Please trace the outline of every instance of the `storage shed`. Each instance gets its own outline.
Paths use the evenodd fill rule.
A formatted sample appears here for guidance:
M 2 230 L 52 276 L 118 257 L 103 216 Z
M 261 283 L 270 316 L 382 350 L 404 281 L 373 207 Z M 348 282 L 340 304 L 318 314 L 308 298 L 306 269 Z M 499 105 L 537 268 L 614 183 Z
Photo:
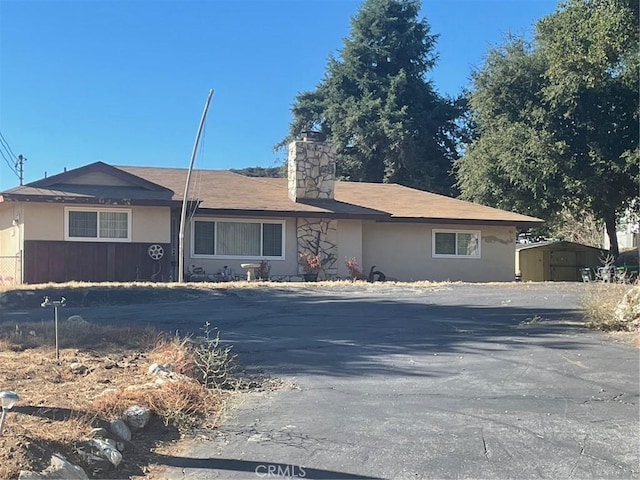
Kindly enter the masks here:
M 532 244 L 516 244 L 515 268 L 516 276 L 520 276 L 522 281 L 581 281 L 580 268 L 591 268 L 595 269 L 602 264 L 601 259 L 607 255 L 608 251 L 577 243 L 565 241 L 552 241 Z

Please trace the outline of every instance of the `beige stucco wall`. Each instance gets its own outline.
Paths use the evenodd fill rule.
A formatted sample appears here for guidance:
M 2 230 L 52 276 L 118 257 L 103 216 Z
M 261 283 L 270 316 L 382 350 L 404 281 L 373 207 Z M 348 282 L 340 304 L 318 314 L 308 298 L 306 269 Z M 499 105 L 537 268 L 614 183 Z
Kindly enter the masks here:
M 9 256 L 19 254 L 22 249 L 22 209 L 19 205 L 11 202 L 3 202 L 0 206 L 0 256 Z
M 138 243 L 170 243 L 170 209 L 167 207 L 143 207 L 135 206 L 132 212 L 132 232 L 133 234 L 132 241 Z
M 342 278 L 350 278 L 349 272 L 345 265 L 345 259 L 355 258 L 358 264 L 362 267 L 362 250 L 363 246 L 362 235 L 362 221 L 358 220 L 338 220 L 338 276 Z
M 64 240 L 64 206 L 61 204 L 37 203 L 24 204 L 24 228 L 25 240 L 37 240 L 60 241 Z
M 393 277 L 403 281 L 417 280 L 482 282 L 487 281 L 514 281 L 515 245 L 515 229 L 510 227 L 478 226 L 387 223 L 363 222 L 363 266 L 367 274 L 371 265 L 376 265 L 376 269 L 382 271 L 389 277 Z M 457 230 L 481 230 L 481 258 L 433 258 L 432 253 L 432 229 Z
M 214 259 L 210 258 L 192 257 L 191 230 L 191 222 L 185 230 L 185 270 L 193 265 L 203 268 L 207 274 L 215 274 L 221 272 L 224 266 L 230 267 L 236 275 L 246 275 L 246 270 L 242 269 L 240 264 L 252 262 L 258 263 L 260 260 L 253 259 L 231 258 Z M 271 275 L 296 275 L 298 270 L 297 257 L 297 249 L 296 218 L 290 218 L 284 219 L 280 218 L 269 218 L 269 221 L 285 221 L 284 234 L 284 260 L 268 260 L 271 267 Z M 238 217 L 231 217 L 217 216 L 214 218 L 199 216 L 194 219 L 221 219 L 236 220 Z
M 11 202 L 4 202 L 0 204 L 0 283 L 4 284 L 9 283 L 21 283 L 22 273 L 22 265 L 21 261 L 23 246 L 23 226 L 22 222 L 23 214 L 23 210 L 21 205 Z
M 65 204 L 33 203 L 35 204 L 24 204 L 24 240 L 37 240 L 60 241 L 64 240 L 64 226 Z M 133 207 L 123 207 L 131 210 L 132 241 L 142 243 L 170 243 L 170 209 L 166 207 L 149 207 L 135 206 Z

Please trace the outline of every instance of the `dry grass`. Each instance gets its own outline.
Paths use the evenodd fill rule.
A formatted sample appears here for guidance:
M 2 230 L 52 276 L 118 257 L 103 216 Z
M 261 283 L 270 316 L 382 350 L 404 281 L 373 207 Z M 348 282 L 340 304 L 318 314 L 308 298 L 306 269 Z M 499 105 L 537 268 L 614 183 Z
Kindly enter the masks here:
M 127 463 L 111 474 L 118 478 L 144 474 L 143 467 L 151 456 L 150 452 L 160 440 L 179 439 L 180 432 L 197 425 L 216 426 L 230 399 L 234 396 L 233 392 L 205 388 L 195 378 L 179 375 L 174 379 L 161 384 L 148 371 L 151 363 L 173 363 L 185 373 L 191 373 L 193 364 L 191 343 L 177 337 L 169 338 L 147 329 L 103 327 L 83 322 L 60 321 L 61 348 L 59 361 L 55 359 L 52 326 L 38 323 L 11 326 L 3 325 L 0 329 L 0 388 L 15 390 L 20 396 L 20 401 L 9 414 L 4 434 L 0 439 L 0 478 L 15 478 L 21 469 L 40 471 L 47 466 L 52 452 L 61 453 L 75 463 L 84 465 L 72 448 L 88 438 L 92 427 L 100 426 L 120 415 L 130 406 L 136 404 L 147 406 L 154 412 L 156 421 L 137 438 L 135 453 L 126 453 Z M 74 373 L 72 366 L 76 362 L 87 368 L 80 373 Z
M 211 427 L 217 426 L 225 401 L 231 393 L 208 389 L 193 379 L 183 378 L 176 381 L 170 381 L 161 385 L 153 384 L 139 385 L 102 396 L 94 400 L 93 404 L 96 414 L 102 417 L 112 418 L 121 416 L 128 406 L 135 404 L 148 407 L 159 416 L 166 425 L 172 425 L 180 429 L 187 429 L 205 423 Z
M 605 283 L 594 283 L 589 286 L 582 302 L 586 319 L 590 327 L 607 331 L 628 331 L 628 325 L 619 322 L 616 318 L 614 314 L 615 309 L 625 294 L 632 286 L 627 284 Z

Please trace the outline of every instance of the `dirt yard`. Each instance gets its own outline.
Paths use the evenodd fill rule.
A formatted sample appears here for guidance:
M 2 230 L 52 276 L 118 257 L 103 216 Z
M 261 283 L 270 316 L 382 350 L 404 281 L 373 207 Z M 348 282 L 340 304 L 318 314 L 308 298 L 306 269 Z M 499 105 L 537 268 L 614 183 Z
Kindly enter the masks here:
M 64 296 L 72 303 L 90 306 L 154 303 L 161 301 L 182 301 L 210 295 L 212 290 L 201 288 L 164 288 L 153 286 L 94 287 L 80 284 L 12 290 L 0 293 L 0 309 L 3 313 L 0 329 L 0 390 L 13 390 L 21 397 L 15 407 L 8 411 L 4 432 L 0 439 L 0 478 L 16 478 L 21 470 L 40 471 L 47 467 L 53 453 L 61 454 L 71 462 L 82 467 L 92 478 L 148 478 L 157 448 L 167 450 L 179 439 L 197 427 L 215 428 L 224 414 L 243 392 L 276 384 L 263 379 L 249 379 L 237 370 L 222 388 L 202 384 L 202 371 L 194 362 L 194 352 L 204 353 L 209 359 L 211 352 L 224 353 L 212 342 L 199 350 L 193 347 L 197 339 L 173 337 L 143 327 L 101 326 L 76 316 L 66 317 L 64 308 L 59 310 L 59 360 L 56 356 L 53 313 L 51 308 L 51 322 L 35 322 L 11 321 L 8 312 L 28 308 L 37 308 L 47 294 L 54 300 Z M 134 403 L 150 407 L 154 413 L 149 424 L 142 430 L 134 432 L 130 442 L 125 442 L 122 462 L 117 469 L 105 468 L 105 464 L 89 465 L 78 453 L 78 447 L 91 438 L 93 428 L 108 427 L 110 421 Z M 148 369 L 153 363 L 171 365 L 180 380 L 160 385 Z M 222 361 L 233 364 L 232 354 Z

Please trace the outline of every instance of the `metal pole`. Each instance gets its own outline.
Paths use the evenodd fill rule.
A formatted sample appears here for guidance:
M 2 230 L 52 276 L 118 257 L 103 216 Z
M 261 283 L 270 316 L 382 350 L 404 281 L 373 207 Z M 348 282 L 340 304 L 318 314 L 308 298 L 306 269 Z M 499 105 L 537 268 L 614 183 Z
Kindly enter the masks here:
M 0 435 L 2 435 L 4 428 L 5 421 L 6 417 L 6 410 L 3 406 L 2 408 L 2 414 L 0 418 Z
M 59 345 L 58 322 L 58 308 L 66 306 L 66 301 L 65 297 L 61 297 L 60 301 L 51 301 L 48 295 L 41 304 L 42 308 L 52 306 L 54 307 L 54 320 L 55 342 L 56 358 L 59 362 L 60 357 L 59 350 Z
M 54 312 L 55 334 L 55 340 L 56 360 L 58 360 L 59 362 L 60 356 L 59 349 L 59 345 L 58 324 L 58 305 L 54 306 Z
M 200 138 L 208 110 L 213 94 L 213 88 L 209 92 L 207 100 L 202 115 L 194 144 L 190 163 L 185 184 L 185 189 L 182 204 L 179 231 L 178 267 L 177 277 L 178 283 L 184 283 L 184 233 L 186 216 L 187 200 L 191 174 L 195 159 Z

